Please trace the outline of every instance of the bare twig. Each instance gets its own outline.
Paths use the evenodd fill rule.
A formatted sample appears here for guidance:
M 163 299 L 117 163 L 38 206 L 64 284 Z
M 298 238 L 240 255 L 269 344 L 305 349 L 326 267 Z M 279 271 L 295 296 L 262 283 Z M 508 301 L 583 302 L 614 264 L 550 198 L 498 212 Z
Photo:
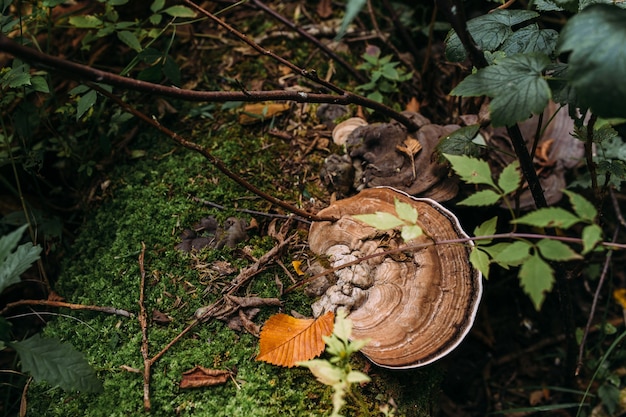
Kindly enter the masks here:
M 150 373 L 152 362 L 149 357 L 148 353 L 148 337 L 147 332 L 148 322 L 147 311 L 145 307 L 145 279 L 146 275 L 144 265 L 144 259 L 146 246 L 144 242 L 141 242 L 142 248 L 138 260 L 140 271 L 141 280 L 140 281 L 140 294 L 139 301 L 140 309 L 139 320 L 142 336 L 141 351 L 144 363 L 143 376 L 143 395 L 144 411 L 150 411 L 151 407 L 150 396 Z
M 588 122 L 587 127 L 587 134 L 586 140 L 584 145 L 587 168 L 588 168 L 591 180 L 591 185 L 594 195 L 596 202 L 600 202 L 601 198 L 600 193 L 598 186 L 596 166 L 595 162 L 593 160 L 593 145 L 594 127 L 597 119 L 596 115 L 592 114 Z
M 81 81 L 88 81 L 105 84 L 121 88 L 196 102 L 228 102 L 232 101 L 249 102 L 276 101 L 290 101 L 312 103 L 354 104 L 377 111 L 383 115 L 391 118 L 406 126 L 409 131 L 414 131 L 418 129 L 417 125 L 407 117 L 382 104 L 353 93 L 345 92 L 340 95 L 277 90 L 269 91 L 197 91 L 165 86 L 121 76 L 42 53 L 32 48 L 26 47 L 0 34 L 0 50 L 25 60 L 38 67 L 62 72 L 66 78 Z
M 4 315 L 8 311 L 13 308 L 21 306 L 30 305 L 30 306 L 35 305 L 51 307 L 66 308 L 74 310 L 85 310 L 101 312 L 110 314 L 114 314 L 126 317 L 132 317 L 131 313 L 125 310 L 112 307 L 90 305 L 74 304 L 60 301 L 44 300 L 27 299 L 9 303 L 7 303 L 5 307 L 0 311 L 0 315 Z
M 129 105 L 116 96 L 94 84 L 87 83 L 87 85 L 112 100 L 127 111 L 137 117 L 141 120 L 154 127 L 184 147 L 197 152 L 204 156 L 209 162 L 227 176 L 243 187 L 271 203 L 310 220 L 320 220 L 321 218 L 276 198 L 262 191 L 232 171 L 219 159 L 212 154 L 205 148 L 193 142 L 189 141 L 162 125 L 154 118 L 149 117 L 135 108 Z
M 578 376 L 583 365 L 583 358 L 586 342 L 594 317 L 596 308 L 600 293 L 605 281 L 613 252 L 612 250 L 609 250 L 606 256 L 602 270 L 593 299 L 589 315 L 581 341 L 579 347 L 578 358 L 575 371 L 575 375 Z M 619 227 L 616 227 L 613 235 L 612 242 L 616 243 L 619 231 Z

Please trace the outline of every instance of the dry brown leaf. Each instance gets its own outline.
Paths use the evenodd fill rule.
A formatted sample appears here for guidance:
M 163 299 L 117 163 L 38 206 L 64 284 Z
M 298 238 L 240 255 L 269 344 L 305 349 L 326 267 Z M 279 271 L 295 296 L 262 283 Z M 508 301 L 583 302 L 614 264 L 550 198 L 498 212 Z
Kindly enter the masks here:
M 407 102 L 406 109 L 404 110 L 411 112 L 419 113 L 420 109 L 420 104 L 416 97 L 412 97 L 408 103 Z
M 300 319 L 284 314 L 277 314 L 269 318 L 264 325 L 260 338 L 260 352 L 256 359 L 280 366 L 293 367 L 297 362 L 311 359 L 319 355 L 324 349 L 325 344 L 322 336 L 328 336 L 333 332 L 334 315 L 332 311 L 316 319 Z
M 251 103 L 245 105 L 243 111 L 239 115 L 239 123 L 243 125 L 248 125 L 264 121 L 280 114 L 288 110 L 290 107 L 290 103 Z
M 316 10 L 318 15 L 323 19 L 325 19 L 331 16 L 333 12 L 331 0 L 319 0 Z
M 407 155 L 412 164 L 413 174 L 414 179 L 416 176 L 415 160 L 414 156 L 422 149 L 420 142 L 416 139 L 410 136 L 408 136 L 404 141 L 404 146 L 399 146 L 401 145 L 395 146 L 397 150 Z
M 197 366 L 190 370 L 183 372 L 180 384 L 181 389 L 204 387 L 225 384 L 231 376 L 231 371 L 223 370 L 209 369 L 201 366 Z

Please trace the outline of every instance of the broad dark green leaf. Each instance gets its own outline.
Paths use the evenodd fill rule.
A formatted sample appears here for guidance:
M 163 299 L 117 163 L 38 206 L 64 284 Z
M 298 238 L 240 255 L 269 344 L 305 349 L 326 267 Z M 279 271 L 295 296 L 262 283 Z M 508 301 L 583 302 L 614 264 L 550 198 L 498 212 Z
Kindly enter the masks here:
M 31 84 L 34 90 L 40 92 L 45 93 L 49 93 L 50 91 L 47 82 L 45 78 L 41 76 L 33 76 L 31 80 Z
M 476 124 L 474 125 L 466 126 L 456 130 L 450 134 L 441 139 L 436 149 L 441 153 L 456 155 L 479 156 L 482 148 L 479 144 L 475 143 L 474 140 L 480 129 L 480 125 Z
M 489 275 L 490 262 L 489 257 L 486 252 L 482 251 L 477 247 L 473 247 L 470 253 L 469 259 L 473 267 L 480 271 L 485 278 L 488 279 Z
M 551 62 L 545 54 L 533 53 L 531 54 L 520 54 L 505 58 L 490 66 L 482 69 L 464 79 L 450 94 L 461 96 L 480 96 L 485 95 L 493 98 L 490 104 L 492 122 L 493 126 L 509 126 L 529 118 L 533 113 L 538 114 L 542 112 L 547 104 L 551 94 L 547 81 L 543 77 L 542 72 Z
M 520 53 L 528 53 L 537 52 L 545 54 L 549 56 L 553 54 L 555 49 L 558 38 L 558 32 L 551 29 L 540 29 L 536 23 L 522 28 L 512 34 L 505 40 L 500 49 L 501 51 L 505 52 L 508 57 Z
M 73 16 L 69 17 L 69 23 L 74 26 L 78 28 L 85 28 L 85 29 L 101 27 L 103 23 L 102 20 L 95 16 L 91 15 L 80 15 L 78 16 Z
M 519 169 L 519 161 L 515 161 L 503 169 L 498 179 L 498 185 L 502 191 L 506 194 L 512 193 L 514 191 L 518 188 L 522 178 Z
M 20 275 L 26 271 L 32 264 L 38 260 L 42 249 L 39 245 L 33 247 L 32 243 L 25 243 L 25 244 L 18 246 L 16 250 L 7 257 L 3 259 L 0 259 L 0 293 L 7 287 L 20 281 Z
M 28 225 L 24 224 L 17 229 L 10 233 L 0 237 L 0 262 L 3 262 L 9 255 L 17 246 L 23 235 Z
M 551 291 L 554 281 L 554 272 L 550 265 L 545 261 L 536 253 L 522 264 L 519 272 L 520 284 L 524 291 L 529 296 L 537 311 L 541 309 L 546 293 Z
M 524 241 L 516 241 L 509 244 L 500 251 L 497 255 L 493 257 L 493 261 L 497 263 L 512 266 L 516 266 L 521 264 L 528 258 L 530 254 L 530 250 L 532 246 L 528 243 Z
M 129 31 L 118 31 L 117 36 L 122 42 L 135 51 L 140 52 L 142 48 L 140 43 L 138 39 L 135 34 Z
M 623 76 L 626 72 L 626 23 L 626 10 L 613 5 L 597 4 L 588 7 L 570 19 L 562 30 L 557 49 L 559 53 L 571 52 L 568 59 L 569 65 L 568 75 L 570 83 L 575 91 L 581 106 L 588 107 L 597 115 L 601 117 L 626 117 L 626 84 Z
M 152 5 L 151 3 L 150 9 L 153 13 L 157 13 L 158 12 L 163 8 L 165 4 L 165 0 L 153 0 Z
M 499 48 L 507 38 L 513 34 L 512 26 L 537 17 L 538 13 L 532 11 L 522 10 L 495 10 L 494 12 L 471 19 L 467 23 L 470 34 L 478 46 L 484 51 L 488 51 L 492 52 Z M 448 60 L 453 62 L 464 61 L 467 55 L 465 50 L 457 34 L 452 29 L 448 34 L 445 42 L 446 46 L 445 53 Z
M 65 390 L 77 390 L 87 392 L 102 392 L 102 386 L 95 373 L 82 354 L 71 345 L 52 338 L 43 338 L 37 334 L 21 342 L 11 342 L 10 346 L 16 350 L 19 356 L 22 371 L 30 373 L 36 381 L 45 381 L 54 386 L 58 385 Z
M 582 233 L 583 247 L 582 254 L 584 255 L 588 253 L 594 249 L 598 243 L 602 242 L 602 237 L 603 233 L 601 227 L 595 224 L 585 226 Z
M 496 231 L 497 222 L 499 217 L 492 217 L 492 218 L 484 222 L 478 226 L 474 230 L 474 236 L 476 237 L 493 235 Z M 478 245 L 485 245 L 490 243 L 493 239 L 482 239 L 474 242 Z
M 558 207 L 549 207 L 536 210 L 525 215 L 517 219 L 511 220 L 511 223 L 523 224 L 535 227 L 553 227 L 566 229 L 581 221 L 579 220 L 581 219 L 568 211 Z

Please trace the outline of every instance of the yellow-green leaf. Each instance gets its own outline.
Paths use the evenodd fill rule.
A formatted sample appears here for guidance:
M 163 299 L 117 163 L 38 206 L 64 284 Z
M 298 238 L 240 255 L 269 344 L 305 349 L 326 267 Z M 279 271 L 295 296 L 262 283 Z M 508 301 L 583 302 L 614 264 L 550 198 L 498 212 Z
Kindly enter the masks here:
M 581 219 L 568 211 L 558 207 L 549 207 L 536 210 L 520 218 L 512 220 L 511 223 L 524 224 L 536 227 L 549 227 L 562 228 L 566 229 L 579 222 Z
M 555 240 L 546 238 L 538 241 L 537 246 L 541 254 L 545 259 L 557 261 L 566 261 L 576 259 L 580 259 L 583 257 L 577 253 L 573 250 L 567 245 L 562 242 Z
M 601 228 L 597 224 L 593 224 L 585 227 L 582 232 L 583 247 L 582 254 L 584 255 L 588 253 L 595 248 L 598 243 L 601 242 L 603 233 Z
M 380 230 L 387 230 L 395 228 L 404 225 L 404 222 L 393 214 L 386 212 L 377 212 L 374 214 L 369 214 L 353 215 L 352 217 L 368 225 Z
M 548 263 L 543 260 L 536 252 L 535 254 L 522 264 L 519 272 L 520 284 L 524 291 L 529 296 L 537 311 L 541 309 L 546 293 L 552 290 L 554 279 L 554 272 Z
M 410 204 L 403 202 L 396 198 L 394 199 L 395 205 L 395 209 L 397 214 L 399 218 L 409 223 L 414 224 L 416 223 L 418 217 L 418 213 L 415 207 Z

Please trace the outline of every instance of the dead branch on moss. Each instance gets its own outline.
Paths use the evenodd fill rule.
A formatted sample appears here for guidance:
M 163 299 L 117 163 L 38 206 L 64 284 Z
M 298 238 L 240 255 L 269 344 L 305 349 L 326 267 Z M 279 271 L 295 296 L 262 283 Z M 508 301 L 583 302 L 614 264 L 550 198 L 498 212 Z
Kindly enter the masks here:
M 144 411 L 150 411 L 151 407 L 150 396 L 150 373 L 152 362 L 149 357 L 148 352 L 148 344 L 147 325 L 148 327 L 147 311 L 145 307 L 145 276 L 144 259 L 146 246 L 144 242 L 141 242 L 142 248 L 138 260 L 140 271 L 140 295 L 139 302 L 140 308 L 139 319 L 142 335 L 141 351 L 144 363 L 143 376 L 143 393 Z
M 296 207 L 288 203 L 274 197 L 262 191 L 232 171 L 218 158 L 209 152 L 206 148 L 185 139 L 181 136 L 162 125 L 154 117 L 152 118 L 126 103 L 116 96 L 94 84 L 90 83 L 85 84 L 112 100 L 127 111 L 146 123 L 154 127 L 166 135 L 179 144 L 186 148 L 197 152 L 204 156 L 209 162 L 227 176 L 243 187 L 267 201 L 288 211 L 310 220 L 318 221 L 335 219 L 324 219 Z
M 10 303 L 7 303 L 5 307 L 0 311 L 0 315 L 4 315 L 10 310 L 17 307 L 29 305 L 30 306 L 42 306 L 62 308 L 68 308 L 74 310 L 86 310 L 106 313 L 109 314 L 114 314 L 126 317 L 132 317 L 132 313 L 125 310 L 112 307 L 89 305 L 76 304 L 59 301 L 30 299 L 26 299 Z

